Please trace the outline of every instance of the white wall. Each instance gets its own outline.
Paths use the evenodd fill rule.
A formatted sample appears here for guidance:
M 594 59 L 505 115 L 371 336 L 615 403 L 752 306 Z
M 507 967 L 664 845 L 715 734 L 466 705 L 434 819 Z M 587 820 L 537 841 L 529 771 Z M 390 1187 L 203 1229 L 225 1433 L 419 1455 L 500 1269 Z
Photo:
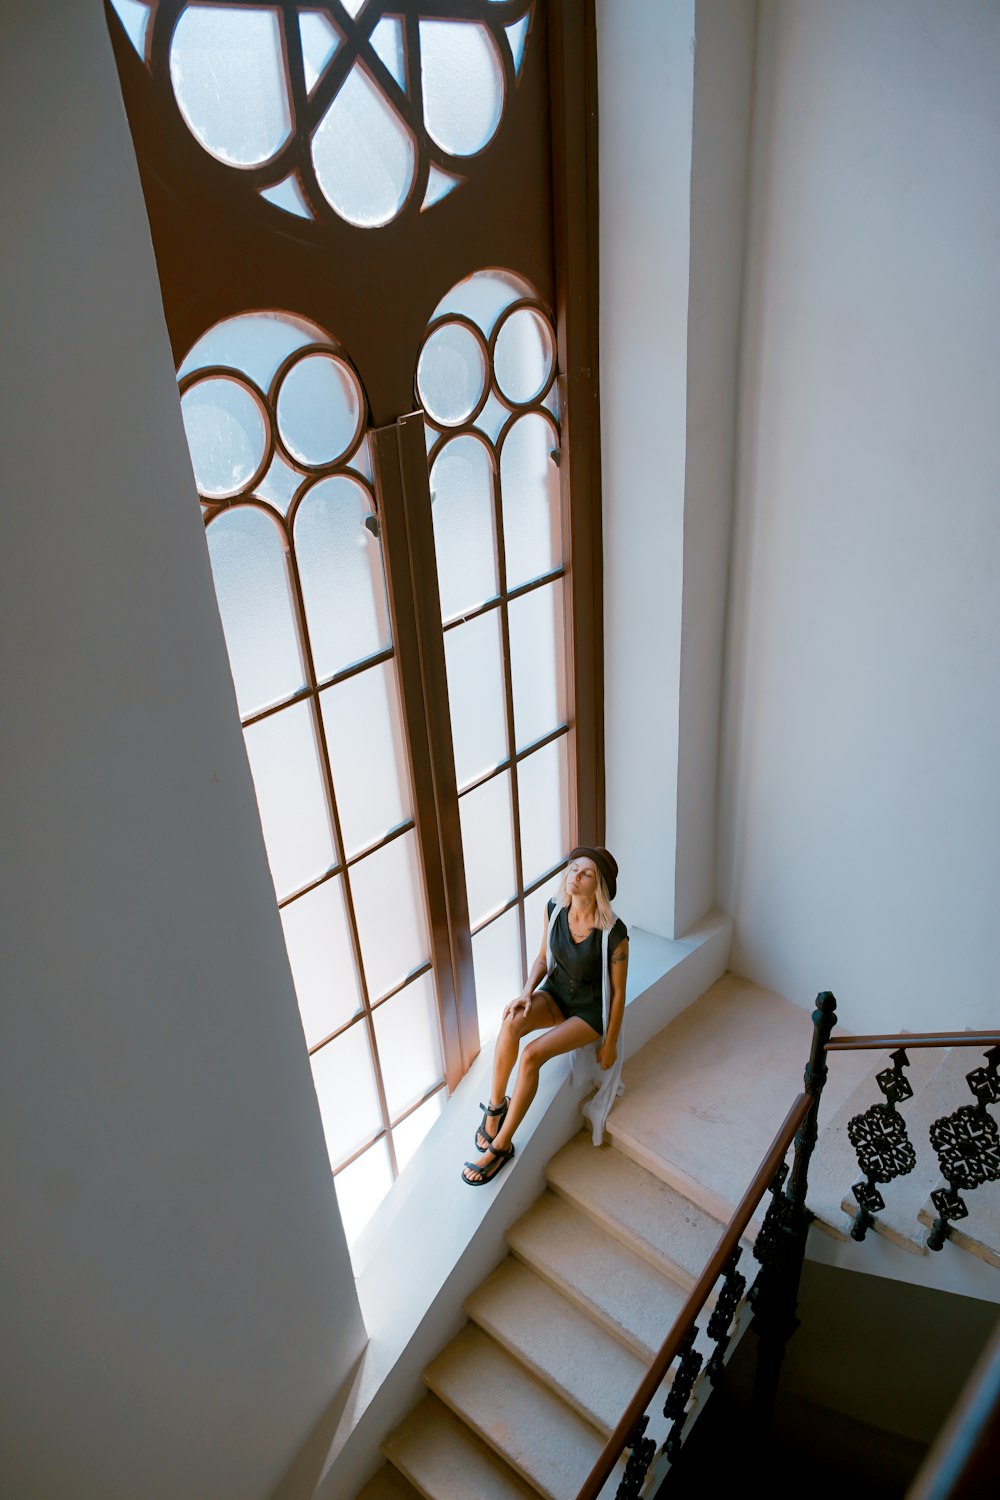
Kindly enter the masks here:
M 1000 502 L 1000 9 L 976 0 L 942 6 L 930 0 L 767 0 L 761 7 L 743 355 L 737 510 L 725 717 L 720 854 L 725 906 L 737 919 L 733 968 L 803 1004 L 830 987 L 849 1026 L 927 1028 L 994 1024 L 1000 741 Z
M 0 1052 L 3 1227 L 0 1272 L 0 1490 L 18 1500 L 201 1500 L 268 1496 L 365 1341 L 265 858 L 181 423 L 145 213 L 101 6 L 45 8 L 21 0 L 6 6 L 0 105 L 6 161 L 0 267 L 3 283 L 4 544 L 0 556 L 0 673 L 5 721 L 2 819 L 4 1044 Z
M 716 902 L 716 795 L 724 622 L 732 505 L 735 396 L 755 7 L 749 0 L 668 0 L 598 0 L 600 128 L 601 388 L 605 546 L 606 704 L 608 841 L 623 870 L 617 907 L 629 921 L 663 936 L 681 936 Z

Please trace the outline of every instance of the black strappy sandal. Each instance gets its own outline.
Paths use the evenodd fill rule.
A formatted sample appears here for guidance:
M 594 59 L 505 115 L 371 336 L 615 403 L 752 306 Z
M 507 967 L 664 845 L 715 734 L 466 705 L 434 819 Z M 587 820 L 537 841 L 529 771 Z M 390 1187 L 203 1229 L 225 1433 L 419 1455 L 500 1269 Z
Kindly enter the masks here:
M 480 1107 L 483 1111 L 483 1117 L 481 1125 L 476 1131 L 475 1144 L 480 1153 L 489 1150 L 496 1135 L 502 1127 L 511 1101 L 506 1095 L 501 1105 L 496 1107 L 489 1105 L 484 1106 L 480 1101 Z M 492 1138 L 485 1133 L 487 1117 L 497 1119 L 497 1127 Z
M 493 1163 L 486 1167 L 479 1167 L 472 1163 L 465 1162 L 462 1174 L 462 1179 L 467 1185 L 476 1186 L 484 1185 L 493 1180 L 503 1168 L 513 1157 L 516 1151 L 513 1143 L 509 1149 L 498 1148 L 491 1146 L 486 1148 L 487 1153 L 494 1158 Z M 478 1179 L 469 1178 L 464 1174 L 467 1170 L 479 1173 Z

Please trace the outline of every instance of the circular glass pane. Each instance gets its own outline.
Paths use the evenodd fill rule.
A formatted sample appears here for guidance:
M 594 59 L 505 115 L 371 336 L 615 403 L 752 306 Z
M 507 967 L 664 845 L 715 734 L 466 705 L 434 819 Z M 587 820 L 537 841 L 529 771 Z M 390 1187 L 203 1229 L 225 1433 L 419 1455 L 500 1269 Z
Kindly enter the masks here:
M 537 398 L 548 385 L 554 365 L 554 340 L 549 322 L 534 309 L 522 308 L 513 312 L 501 326 L 494 348 L 494 368 L 498 387 L 503 395 L 514 404 L 525 404 Z
M 267 445 L 267 428 L 261 407 L 246 388 L 234 380 L 223 377 L 210 377 L 191 385 L 181 398 L 182 415 L 198 489 L 206 498 L 219 499 L 235 496 L 248 484 L 262 463 Z
M 480 401 L 487 376 L 487 367 L 481 343 L 467 326 L 459 323 L 447 323 L 437 328 L 426 341 L 420 353 L 417 370 L 418 397 L 433 420 L 443 425 L 457 425 L 468 419 Z
M 331 354 L 319 353 L 305 356 L 286 373 L 279 388 L 276 411 L 279 432 L 288 452 L 305 466 L 316 467 L 337 461 L 353 447 L 358 431 L 361 408 L 361 393 L 355 377 L 343 361 Z

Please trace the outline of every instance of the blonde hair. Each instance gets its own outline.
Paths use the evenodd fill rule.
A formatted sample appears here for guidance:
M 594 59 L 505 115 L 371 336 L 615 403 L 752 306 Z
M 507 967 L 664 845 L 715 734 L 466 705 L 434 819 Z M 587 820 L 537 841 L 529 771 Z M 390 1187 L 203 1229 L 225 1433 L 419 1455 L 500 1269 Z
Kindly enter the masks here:
M 600 869 L 594 865 L 597 878 L 595 892 L 595 925 L 600 931 L 612 929 L 616 919 L 612 909 L 605 881 Z M 567 864 L 555 896 L 556 904 L 569 907 L 572 899 L 566 889 L 571 865 Z

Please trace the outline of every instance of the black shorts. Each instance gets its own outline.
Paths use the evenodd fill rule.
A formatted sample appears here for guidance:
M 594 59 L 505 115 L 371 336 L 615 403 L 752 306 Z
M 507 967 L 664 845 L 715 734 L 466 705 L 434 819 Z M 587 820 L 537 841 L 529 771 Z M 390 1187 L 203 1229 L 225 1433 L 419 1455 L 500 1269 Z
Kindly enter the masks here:
M 544 981 L 538 986 L 538 990 L 547 995 L 554 1003 L 565 1019 L 577 1017 L 585 1021 L 599 1036 L 603 1036 L 603 1006 L 600 1000 L 588 1000 L 579 1002 L 565 998 L 553 987 L 549 988 L 548 982 Z

